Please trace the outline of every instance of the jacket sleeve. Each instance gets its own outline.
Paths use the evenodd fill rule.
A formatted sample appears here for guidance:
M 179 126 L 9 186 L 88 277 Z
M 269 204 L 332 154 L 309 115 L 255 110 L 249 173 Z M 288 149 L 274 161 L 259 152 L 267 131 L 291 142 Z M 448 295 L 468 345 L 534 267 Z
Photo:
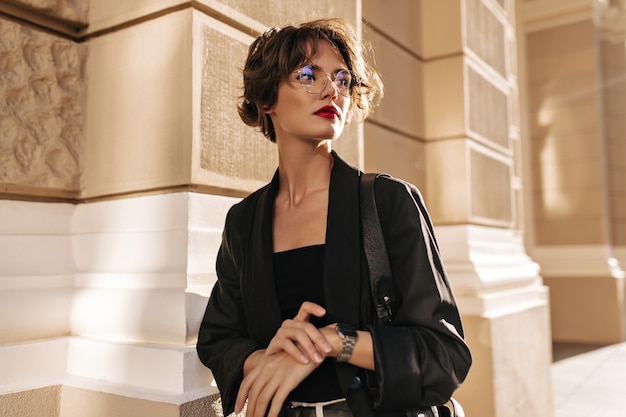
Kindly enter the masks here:
M 261 348 L 256 342 L 247 336 L 244 313 L 242 307 L 239 274 L 242 259 L 244 254 L 245 236 L 242 232 L 242 216 L 237 214 L 239 208 L 236 204 L 228 213 L 222 239 L 222 243 L 218 252 L 216 263 L 217 281 L 213 288 L 200 328 L 196 347 L 200 359 L 212 372 L 221 395 L 224 415 L 228 415 L 233 412 L 237 393 L 243 377 L 243 364 L 246 358 L 253 352 Z
M 376 409 L 383 410 L 435 405 L 447 402 L 454 391 L 465 379 L 471 364 L 471 354 L 465 342 L 460 317 L 452 291 L 441 262 L 431 223 L 419 192 L 413 185 L 390 178 L 381 177 L 376 182 L 375 192 L 379 214 L 391 267 L 396 297 L 400 304 L 390 326 L 370 326 L 374 347 L 375 372 L 369 374 L 370 387 Z

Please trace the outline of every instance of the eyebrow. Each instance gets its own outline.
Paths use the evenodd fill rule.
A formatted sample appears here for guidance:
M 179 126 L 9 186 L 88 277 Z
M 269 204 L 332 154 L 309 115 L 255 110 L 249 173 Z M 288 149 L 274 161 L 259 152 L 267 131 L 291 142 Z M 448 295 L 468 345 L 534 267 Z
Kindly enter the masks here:
M 299 70 L 303 68 L 304 67 L 308 66 L 314 69 L 318 69 L 323 70 L 320 66 L 315 64 L 310 63 L 308 64 L 304 64 L 300 67 L 297 69 Z M 349 69 L 344 67 L 339 67 L 334 70 L 333 70 L 335 74 L 341 71 L 349 71 Z

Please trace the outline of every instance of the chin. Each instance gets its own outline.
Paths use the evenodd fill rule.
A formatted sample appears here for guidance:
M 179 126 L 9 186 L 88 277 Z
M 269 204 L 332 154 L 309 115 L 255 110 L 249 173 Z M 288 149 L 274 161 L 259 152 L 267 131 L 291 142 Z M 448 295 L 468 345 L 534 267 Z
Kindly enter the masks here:
M 325 135 L 325 139 L 336 139 L 340 137 L 344 131 L 343 126 L 339 127 L 341 128 L 337 128 L 330 130 L 332 131 L 327 132 L 327 135 Z
M 334 140 L 338 139 L 341 135 L 341 132 L 337 133 L 336 133 L 329 135 L 323 135 L 319 137 L 319 139 L 324 140 Z

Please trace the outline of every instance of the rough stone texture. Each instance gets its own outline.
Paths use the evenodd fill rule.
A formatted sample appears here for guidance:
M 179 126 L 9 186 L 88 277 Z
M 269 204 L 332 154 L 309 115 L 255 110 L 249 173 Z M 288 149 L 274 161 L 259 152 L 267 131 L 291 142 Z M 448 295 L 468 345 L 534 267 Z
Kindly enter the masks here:
M 5 20 L 0 20 L 0 184 L 8 184 L 39 187 L 69 191 L 78 191 L 84 135 L 83 128 L 83 97 L 84 81 L 83 70 L 86 54 L 84 46 Z
M 510 119 L 509 108 L 509 98 L 506 93 L 495 86 L 489 79 L 488 75 L 480 72 L 471 67 L 467 67 L 467 93 L 469 101 L 469 105 L 467 111 L 469 114 L 468 124 L 470 129 L 480 135 L 484 138 L 508 150 L 510 146 L 509 139 L 509 123 Z
M 0 416 L 21 417 L 30 417 L 34 416 L 41 417 L 59 417 L 61 385 L 55 385 L 38 389 L 7 394 L 0 396 Z
M 222 404 L 221 399 L 219 394 L 213 394 L 181 405 L 181 417 L 223 417 Z M 245 410 L 238 414 L 234 413 L 229 416 L 232 417 L 245 416 Z
M 248 46 L 210 27 L 205 27 L 203 35 L 204 48 L 201 105 L 202 110 L 201 117 L 202 147 L 201 169 L 231 177 L 247 180 L 265 180 L 270 179 L 277 163 L 275 146 L 262 135 L 244 124 L 237 113 L 235 98 L 241 94 L 241 73 L 237 65 L 243 66 L 247 52 Z M 245 166 L 245 170 L 240 169 Z
M 7 0 L 8 3 L 11 3 L 24 8 L 31 9 L 49 16 L 71 22 L 83 24 L 87 24 L 88 20 L 89 0 Z
M 467 39 L 467 46 L 501 75 L 506 76 L 506 54 L 505 31 L 504 26 L 492 12 L 479 0 L 469 0 L 466 5 L 467 15 L 465 20 Z
M 482 152 L 478 149 L 470 149 L 471 189 L 472 194 L 471 203 L 471 214 L 480 218 L 484 221 L 490 223 L 494 222 L 501 226 L 512 226 L 513 218 L 511 191 L 511 169 L 509 165 Z
M 282 26 L 292 22 L 296 23 L 308 20 L 329 16 L 340 17 L 355 24 L 356 20 L 357 1 L 353 0 L 349 1 L 320 0 L 312 4 L 308 3 L 303 7 L 294 6 L 294 2 L 278 1 L 236 0 L 221 0 L 221 2 L 265 24 L 269 26 Z

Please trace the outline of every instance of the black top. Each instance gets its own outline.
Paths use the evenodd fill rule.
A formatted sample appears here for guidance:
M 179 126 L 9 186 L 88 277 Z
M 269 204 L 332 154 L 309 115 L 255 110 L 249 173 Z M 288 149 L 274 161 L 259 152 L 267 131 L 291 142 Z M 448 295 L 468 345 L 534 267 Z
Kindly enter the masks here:
M 324 306 L 323 276 L 324 256 L 324 245 L 316 245 L 275 253 L 274 257 L 274 268 L 276 288 L 283 320 L 295 317 L 303 301 L 311 301 Z M 288 401 L 313 402 L 328 401 L 344 397 L 338 382 L 333 358 L 328 358 L 288 396 Z M 312 316 L 310 321 L 318 328 L 327 325 L 326 319 Z

